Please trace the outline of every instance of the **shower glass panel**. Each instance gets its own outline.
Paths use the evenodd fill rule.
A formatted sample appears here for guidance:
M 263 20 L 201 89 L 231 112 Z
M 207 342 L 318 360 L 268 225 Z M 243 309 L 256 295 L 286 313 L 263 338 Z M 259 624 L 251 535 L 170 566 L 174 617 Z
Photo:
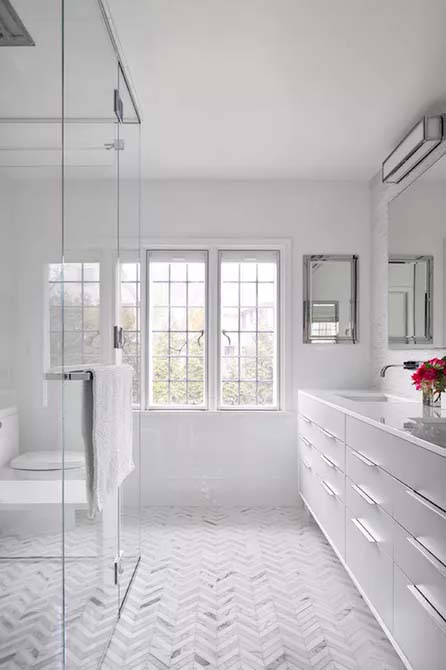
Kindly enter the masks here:
M 35 1 L 13 0 L 13 6 L 32 39 L 31 46 L 5 47 L 0 50 L 0 201 L 0 590 L 2 622 L 0 629 L 0 664 L 2 668 L 63 667 L 63 588 L 64 582 L 62 506 L 63 498 L 62 473 L 62 380 L 49 381 L 46 376 L 50 368 L 48 263 L 62 264 L 62 111 L 63 107 L 62 68 L 62 0 Z M 62 307 L 60 303 L 51 311 L 54 322 L 62 321 Z M 61 333 L 53 338 L 54 350 L 62 350 Z
M 12 4 L 32 39 L 27 46 L 0 49 L 0 200 L 0 600 L 9 627 L 0 627 L 0 667 L 5 670 L 20 667 L 79 670 L 99 668 L 140 557 L 139 523 L 139 299 L 139 117 L 123 73 L 116 45 L 101 0 L 13 0 Z M 92 405 L 91 366 L 128 363 L 134 368 L 134 471 L 122 486 L 110 494 L 99 513 L 89 515 L 84 463 L 86 450 L 91 447 Z M 113 326 L 124 327 L 124 349 L 114 349 Z

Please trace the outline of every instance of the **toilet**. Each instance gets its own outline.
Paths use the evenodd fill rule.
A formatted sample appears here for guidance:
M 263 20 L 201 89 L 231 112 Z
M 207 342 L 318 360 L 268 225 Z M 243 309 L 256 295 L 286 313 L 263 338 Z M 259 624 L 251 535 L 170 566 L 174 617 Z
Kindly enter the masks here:
M 75 510 L 86 508 L 87 504 L 85 484 L 85 459 L 83 451 L 70 450 L 65 452 L 62 459 L 62 452 L 58 450 L 36 450 L 19 453 L 18 411 L 16 407 L 0 408 L 0 535 L 29 533 L 34 534 L 57 532 L 61 530 L 61 513 L 62 493 L 64 501 L 64 522 L 65 530 L 75 526 Z

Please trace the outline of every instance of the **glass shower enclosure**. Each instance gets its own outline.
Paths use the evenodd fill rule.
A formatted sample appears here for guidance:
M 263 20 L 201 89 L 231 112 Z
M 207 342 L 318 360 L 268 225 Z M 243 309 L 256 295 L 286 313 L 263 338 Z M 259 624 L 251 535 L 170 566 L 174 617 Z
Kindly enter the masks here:
M 0 667 L 5 670 L 23 668 L 86 670 L 99 669 L 140 559 L 140 410 L 140 116 L 107 5 L 101 0 L 0 0 L 0 276 L 0 595 L 2 623 L 0 627 Z M 91 439 L 92 369 L 97 365 L 125 364 L 133 368 L 133 460 L 136 467 L 123 483 L 109 494 L 100 513 L 88 514 L 84 453 Z

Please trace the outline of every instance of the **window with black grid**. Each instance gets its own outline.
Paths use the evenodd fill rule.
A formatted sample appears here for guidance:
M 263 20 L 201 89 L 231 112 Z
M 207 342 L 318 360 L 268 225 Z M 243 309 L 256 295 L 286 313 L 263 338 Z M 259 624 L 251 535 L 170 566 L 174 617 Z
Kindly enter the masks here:
M 220 263 L 220 407 L 273 407 L 278 405 L 277 392 L 278 381 L 277 364 L 277 350 L 278 334 L 277 329 L 278 291 L 278 253 L 274 252 L 223 252 L 219 255 Z
M 153 407 L 206 407 L 206 298 L 207 253 L 190 251 L 174 252 L 148 252 L 149 332 L 149 405 Z
M 48 265 L 49 297 L 50 349 L 50 363 L 52 367 L 100 362 L 101 354 L 100 315 L 100 262 L 74 262 L 61 264 L 53 263 Z
M 141 293 L 140 262 L 121 262 L 120 267 L 120 323 L 123 329 L 123 362 L 132 366 L 134 370 L 133 387 L 133 401 L 135 405 L 140 405 L 140 355 L 141 321 L 140 299 Z

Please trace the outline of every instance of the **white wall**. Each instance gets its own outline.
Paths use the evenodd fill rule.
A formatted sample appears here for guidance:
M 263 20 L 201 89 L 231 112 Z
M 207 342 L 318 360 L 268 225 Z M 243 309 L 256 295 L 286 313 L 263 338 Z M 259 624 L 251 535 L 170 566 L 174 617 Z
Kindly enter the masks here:
M 369 380 L 369 275 L 369 198 L 367 185 L 340 182 L 242 181 L 153 181 L 144 183 L 142 210 L 143 237 L 199 240 L 203 238 L 285 239 L 291 242 L 292 256 L 287 279 L 286 317 L 287 321 L 285 398 L 284 413 L 230 412 L 221 413 L 153 412 L 145 414 L 142 423 L 142 461 L 143 501 L 147 503 L 197 503 L 209 500 L 215 503 L 252 504 L 297 504 L 296 455 L 296 390 L 300 387 L 367 387 Z M 303 345 L 302 340 L 302 256 L 308 253 L 357 253 L 360 257 L 360 343 L 355 345 Z
M 286 299 L 285 394 L 283 412 L 146 412 L 142 418 L 142 487 L 144 504 L 197 504 L 210 501 L 216 504 L 297 504 L 296 429 L 296 392 L 298 387 L 367 387 L 369 380 L 369 240 L 369 193 L 366 185 L 342 182 L 180 181 L 153 181 L 144 183 L 142 206 L 143 239 L 148 246 L 153 239 L 168 241 L 232 238 L 282 240 L 290 245 L 291 255 L 284 292 Z M 44 265 L 60 253 L 59 183 L 47 180 L 18 182 L 14 224 L 20 230 L 21 266 L 19 322 L 21 332 L 17 343 L 20 377 L 22 448 L 50 446 L 57 438 L 57 398 L 49 397 L 49 406 L 45 407 L 45 390 L 42 386 L 44 328 L 42 324 Z M 358 253 L 360 258 L 360 342 L 355 345 L 303 345 L 302 337 L 302 256 L 307 253 Z M 112 250 L 116 241 L 115 186 L 109 182 L 79 180 L 70 181 L 66 215 L 66 247 L 73 248 Z M 132 221 L 135 206 L 134 189 L 127 183 L 122 203 L 125 243 L 132 245 L 128 223 Z M 61 396 L 56 384 L 51 395 Z

